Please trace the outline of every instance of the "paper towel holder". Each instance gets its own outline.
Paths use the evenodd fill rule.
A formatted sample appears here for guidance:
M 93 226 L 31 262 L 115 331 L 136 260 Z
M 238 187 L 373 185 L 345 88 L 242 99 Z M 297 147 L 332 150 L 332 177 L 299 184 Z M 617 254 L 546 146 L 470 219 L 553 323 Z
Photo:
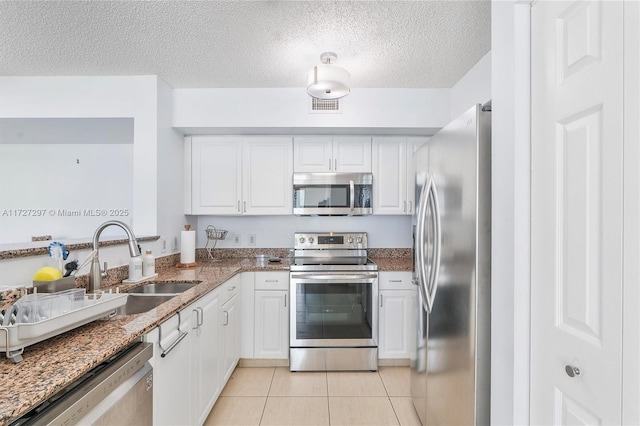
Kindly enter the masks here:
M 197 266 L 197 263 L 195 262 L 187 263 L 183 263 L 181 262 L 176 265 L 177 268 L 185 269 L 183 268 L 192 268 Z M 187 224 L 184 226 L 184 230 L 186 231 L 190 231 L 191 225 Z

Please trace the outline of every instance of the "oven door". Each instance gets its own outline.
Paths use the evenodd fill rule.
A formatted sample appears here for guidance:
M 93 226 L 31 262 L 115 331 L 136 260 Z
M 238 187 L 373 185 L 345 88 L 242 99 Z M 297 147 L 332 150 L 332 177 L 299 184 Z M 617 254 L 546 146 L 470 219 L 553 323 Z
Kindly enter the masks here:
M 377 347 L 378 329 L 378 272 L 290 272 L 290 292 L 292 304 L 290 312 L 290 346 L 298 348 L 329 347 Z

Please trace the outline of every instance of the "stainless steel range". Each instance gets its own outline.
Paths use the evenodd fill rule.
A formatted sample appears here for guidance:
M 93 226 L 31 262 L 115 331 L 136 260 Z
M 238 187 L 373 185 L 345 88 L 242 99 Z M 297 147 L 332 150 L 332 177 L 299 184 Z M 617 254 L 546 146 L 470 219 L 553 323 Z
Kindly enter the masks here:
M 292 303 L 290 314 L 290 371 L 367 370 L 377 370 L 378 310 L 378 268 L 367 256 L 367 233 L 295 233 L 294 256 L 290 271 L 290 291 Z

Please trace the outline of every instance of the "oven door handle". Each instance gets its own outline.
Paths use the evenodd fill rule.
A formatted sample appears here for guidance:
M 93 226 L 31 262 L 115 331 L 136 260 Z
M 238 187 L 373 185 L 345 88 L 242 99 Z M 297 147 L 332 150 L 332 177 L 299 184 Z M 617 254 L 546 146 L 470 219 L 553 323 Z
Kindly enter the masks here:
M 333 274 L 335 273 L 327 274 L 317 274 L 301 273 L 299 274 L 291 274 L 290 278 L 293 279 L 300 278 L 304 279 L 323 280 L 329 280 L 333 281 L 340 280 L 361 280 L 374 279 L 379 277 L 376 273 L 364 274 Z

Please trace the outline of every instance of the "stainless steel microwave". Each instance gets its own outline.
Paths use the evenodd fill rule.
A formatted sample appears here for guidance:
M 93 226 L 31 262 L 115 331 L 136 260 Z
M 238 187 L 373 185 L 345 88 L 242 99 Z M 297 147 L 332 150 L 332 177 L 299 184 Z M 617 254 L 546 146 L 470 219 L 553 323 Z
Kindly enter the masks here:
M 293 180 L 293 215 L 301 215 L 352 216 L 372 214 L 372 173 L 294 173 Z

